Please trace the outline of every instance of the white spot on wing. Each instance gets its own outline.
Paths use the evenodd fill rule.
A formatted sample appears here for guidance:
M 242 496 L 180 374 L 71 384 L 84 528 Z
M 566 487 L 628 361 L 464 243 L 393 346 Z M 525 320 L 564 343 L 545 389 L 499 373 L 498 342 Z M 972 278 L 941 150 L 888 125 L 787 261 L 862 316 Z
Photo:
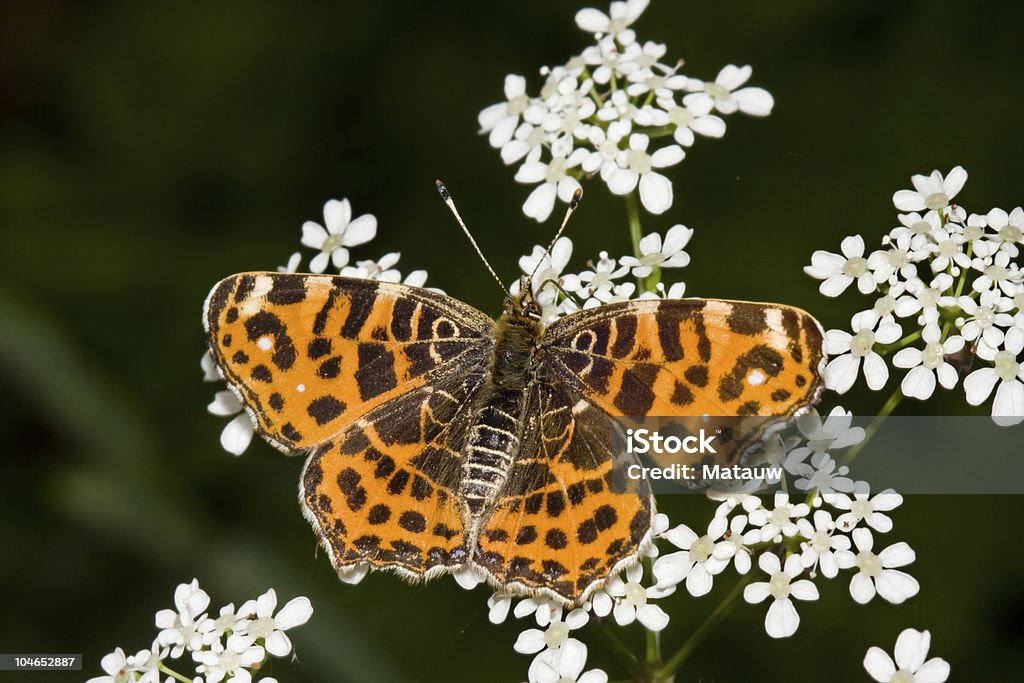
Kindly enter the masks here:
M 747 381 L 752 386 L 757 386 L 763 384 L 766 378 L 763 372 L 759 370 L 755 370 L 749 374 Z
M 777 350 L 784 351 L 788 349 L 788 345 L 789 339 L 783 331 L 782 314 L 782 310 L 777 308 L 772 308 L 767 311 L 766 319 L 768 324 L 767 339 L 768 345 Z
M 263 304 L 266 296 L 271 290 L 273 283 L 272 278 L 266 275 L 260 275 L 255 278 L 254 284 L 245 301 L 240 304 L 238 308 L 241 314 L 248 316 L 254 315 L 259 311 Z
M 257 347 L 264 351 L 268 351 L 272 348 L 273 344 L 273 340 L 267 336 L 262 336 L 257 341 Z
M 729 316 L 732 311 L 732 305 L 724 301 L 712 300 L 708 300 L 705 304 L 704 312 L 711 315 L 720 316 L 724 318 Z
M 586 400 L 581 399 L 573 406 L 572 411 L 572 415 L 578 415 L 583 412 L 587 409 L 589 405 Z
M 300 393 L 304 392 L 306 388 L 304 384 L 299 384 L 296 386 L 296 390 L 299 394 Z

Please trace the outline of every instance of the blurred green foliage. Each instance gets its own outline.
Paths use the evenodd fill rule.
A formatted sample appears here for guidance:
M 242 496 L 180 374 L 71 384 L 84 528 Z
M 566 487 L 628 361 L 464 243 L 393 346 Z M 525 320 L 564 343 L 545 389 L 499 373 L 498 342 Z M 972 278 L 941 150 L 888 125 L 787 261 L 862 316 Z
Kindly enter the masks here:
M 571 21 L 579 2 L 208 3 L 40 2 L 0 5 L 0 373 L 4 389 L 0 470 L 0 651 L 85 653 L 88 676 L 113 646 L 148 646 L 154 611 L 170 604 L 174 584 L 197 575 L 217 603 L 244 600 L 273 585 L 283 598 L 309 594 L 317 613 L 295 636 L 298 659 L 272 662 L 280 681 L 512 681 L 524 679 L 528 660 L 510 649 L 520 624 L 488 625 L 484 589 L 467 594 L 445 580 L 420 588 L 377 574 L 356 589 L 338 583 L 295 504 L 299 465 L 258 442 L 239 460 L 217 447 L 222 421 L 204 412 L 214 387 L 200 382 L 201 302 L 212 283 L 232 272 L 275 267 L 297 247 L 301 221 L 318 220 L 324 200 L 343 196 L 380 219 L 380 237 L 355 257 L 402 251 L 404 270 L 428 268 L 433 285 L 494 313 L 501 297 L 438 201 L 431 181 L 443 176 L 500 274 L 511 280 L 517 256 L 550 236 L 553 226 L 528 223 L 518 208 L 528 193 L 476 132 L 476 112 L 499 98 L 505 73 L 535 75 L 539 65 L 561 63 L 589 41 Z M 804 306 L 829 326 L 845 325 L 858 300 L 824 301 L 801 269 L 815 248 L 836 249 L 842 236 L 861 231 L 870 245 L 896 223 L 889 197 L 916 173 L 963 164 L 972 175 L 959 201 L 977 211 L 1021 202 L 1022 4 L 1014 2 L 660 2 L 637 25 L 641 38 L 668 42 L 669 54 L 687 57 L 686 74 L 712 78 L 724 63 L 754 64 L 756 83 L 776 95 L 776 112 L 765 121 L 732 117 L 724 141 L 702 140 L 673 172 L 677 202 L 669 214 L 645 222 L 648 231 L 682 222 L 697 230 L 685 279 L 692 295 L 776 300 Z M 821 601 L 801 607 L 803 626 L 792 640 L 771 643 L 762 631 L 763 608 L 738 610 L 706 641 L 680 680 L 865 680 L 860 661 L 869 644 L 890 645 L 905 626 L 933 630 L 933 652 L 951 661 L 956 680 L 1016 680 L 1024 663 L 1024 557 L 1015 532 L 1022 508 L 1020 498 L 917 496 L 896 512 L 893 535 L 917 549 L 921 595 L 906 605 L 853 605 L 843 581 L 823 582 Z M 601 249 L 625 254 L 629 241 L 622 203 L 593 184 L 571 228 L 579 263 Z M 731 586 L 722 579 L 711 596 L 697 601 L 680 594 L 664 602 L 674 618 L 663 639 L 668 649 L 694 629 Z M 701 524 L 711 509 L 695 497 L 677 497 L 663 504 L 675 519 Z M 963 413 L 962 394 L 949 394 L 934 403 L 904 405 L 903 412 Z M 845 402 L 863 414 L 877 409 L 882 397 L 861 393 Z M 591 663 L 619 670 L 595 644 Z M 74 674 L 35 674 L 32 680 L 74 680 Z

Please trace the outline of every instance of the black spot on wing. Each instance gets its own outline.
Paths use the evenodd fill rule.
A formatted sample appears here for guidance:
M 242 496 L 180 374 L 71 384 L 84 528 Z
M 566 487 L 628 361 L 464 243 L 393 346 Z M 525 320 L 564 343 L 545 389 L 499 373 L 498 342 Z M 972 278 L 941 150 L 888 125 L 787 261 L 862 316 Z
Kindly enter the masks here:
M 752 336 L 759 335 L 767 329 L 766 308 L 762 305 L 739 303 L 731 304 L 731 311 L 726 320 L 728 326 L 731 331 L 741 335 Z
M 394 356 L 385 345 L 376 343 L 363 343 L 358 346 L 358 370 L 354 373 L 362 401 L 367 401 L 391 390 L 397 386 L 397 379 L 394 366 Z
M 273 277 L 271 288 L 267 295 L 267 300 L 271 303 L 280 305 L 284 305 L 300 303 L 305 299 L 306 295 L 305 287 L 301 278 L 289 277 Z
M 316 421 L 318 425 L 323 425 L 335 419 L 343 413 L 346 407 L 345 403 L 331 396 L 321 396 L 310 403 L 307 408 L 307 413 Z
M 656 317 L 659 342 L 665 359 L 670 362 L 681 360 L 684 354 L 680 339 L 680 322 L 678 317 L 660 309 Z
M 350 304 L 348 314 L 341 330 L 341 336 L 350 339 L 357 338 L 370 314 L 377 298 L 377 283 L 370 281 L 360 282 L 359 287 L 354 287 L 347 293 L 350 298 Z
M 644 416 L 648 414 L 655 399 L 655 395 L 652 389 L 652 384 L 660 369 L 656 365 L 638 365 L 623 373 L 621 385 L 613 401 L 614 406 L 624 415 L 631 416 Z
M 615 320 L 615 333 L 616 338 L 611 350 L 611 357 L 619 359 L 624 358 L 628 356 L 632 350 L 636 342 L 636 335 L 638 323 L 636 315 L 623 315 Z
M 391 333 L 394 339 L 401 342 L 409 341 L 412 336 L 412 322 L 415 312 L 417 304 L 410 299 L 400 297 L 394 301 L 391 320 Z

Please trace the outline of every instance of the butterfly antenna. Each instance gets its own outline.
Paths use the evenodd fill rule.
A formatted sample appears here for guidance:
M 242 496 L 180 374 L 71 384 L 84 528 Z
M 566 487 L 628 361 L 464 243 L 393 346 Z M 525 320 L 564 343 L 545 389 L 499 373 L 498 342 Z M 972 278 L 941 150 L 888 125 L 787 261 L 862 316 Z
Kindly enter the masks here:
M 561 236 L 566 228 L 570 218 L 578 206 L 582 196 L 582 189 L 577 187 L 571 199 L 560 227 L 552 239 L 545 251 L 545 255 L 549 255 L 555 244 Z M 530 283 L 533 279 L 543 262 L 543 256 L 538 262 L 530 276 Z
M 436 188 L 440 196 L 454 216 L 475 250 L 481 260 L 501 289 L 505 292 L 506 296 L 511 297 L 511 295 L 482 252 L 476 241 L 463 220 L 456 207 L 446 186 L 441 180 L 437 179 L 435 183 Z

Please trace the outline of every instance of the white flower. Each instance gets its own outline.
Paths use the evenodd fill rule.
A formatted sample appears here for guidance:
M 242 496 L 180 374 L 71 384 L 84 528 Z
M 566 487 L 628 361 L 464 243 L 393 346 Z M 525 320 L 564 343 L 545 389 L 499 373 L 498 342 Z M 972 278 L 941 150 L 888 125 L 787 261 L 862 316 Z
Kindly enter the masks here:
M 855 281 L 860 292 L 866 294 L 875 290 L 876 284 L 873 273 L 869 269 L 867 260 L 864 256 L 865 246 L 863 239 L 859 234 L 844 238 L 840 247 L 841 255 L 820 250 L 813 252 L 811 265 L 804 267 L 804 272 L 816 279 L 824 280 L 819 287 L 820 293 L 828 297 L 837 297 Z
M 607 683 L 608 677 L 606 673 L 599 669 L 591 669 L 583 674 L 583 669 L 586 663 L 587 649 L 583 643 L 574 639 L 568 639 L 561 647 L 555 650 L 548 649 L 543 651 L 535 657 L 528 670 L 528 683 Z
M 874 310 L 867 310 L 854 315 L 851 322 L 853 334 L 840 330 L 829 330 L 826 334 L 825 344 L 827 354 L 834 357 L 828 362 L 824 372 L 825 387 L 843 394 L 851 388 L 858 375 L 863 360 L 865 378 L 869 388 L 876 391 L 882 388 L 888 380 L 889 372 L 884 360 L 874 349 L 875 344 L 889 344 L 897 341 L 902 333 L 901 327 L 890 319 L 880 318 Z
M 522 654 L 534 654 L 546 648 L 551 649 L 557 649 L 563 646 L 569 639 L 570 632 L 585 626 L 589 619 L 589 615 L 585 610 L 578 608 L 569 612 L 564 621 L 560 618 L 560 608 L 559 617 L 552 619 L 544 630 L 532 628 L 522 632 L 514 645 L 514 650 Z
M 907 282 L 906 288 L 907 294 L 899 297 L 896 301 L 894 312 L 898 317 L 908 317 L 921 312 L 918 321 L 921 325 L 935 324 L 939 319 L 938 307 L 950 307 L 956 305 L 956 298 L 951 295 L 954 283 L 953 277 L 947 273 L 938 273 L 928 286 L 916 277 Z
M 317 273 L 323 273 L 329 261 L 337 268 L 341 268 L 348 264 L 349 254 L 347 248 L 368 242 L 376 236 L 377 220 L 373 215 L 364 215 L 352 220 L 352 211 L 348 199 L 342 200 L 329 200 L 324 207 L 324 221 L 326 228 L 313 221 L 306 221 L 302 227 L 302 244 L 321 251 L 310 261 L 310 271 Z
M 903 233 L 886 239 L 890 249 L 873 251 L 868 257 L 868 266 L 873 271 L 875 280 L 879 283 L 886 282 L 891 285 L 895 285 L 899 278 L 909 279 L 914 277 L 917 272 L 916 266 L 913 261 L 915 257 L 911 235 Z
M 669 616 L 658 606 L 647 600 L 664 595 L 655 587 L 644 587 L 641 583 L 643 576 L 643 565 L 637 564 L 626 571 L 626 582 L 618 575 L 612 577 L 605 587 L 605 591 L 616 600 L 613 614 L 616 622 L 623 627 L 638 620 L 649 631 L 659 631 L 665 628 L 669 621 Z
M 931 234 L 933 242 L 928 242 L 925 247 L 931 254 L 931 268 L 933 272 L 937 273 L 950 269 L 954 275 L 958 275 L 961 268 L 968 268 L 971 264 L 971 259 L 962 249 L 967 239 L 960 233 L 955 231 L 951 232 L 944 228 L 938 228 Z M 936 212 L 928 212 L 928 215 L 932 215 Z
M 890 603 L 899 604 L 918 593 L 920 586 L 916 579 L 897 568 L 911 564 L 916 558 L 914 551 L 904 542 L 899 542 L 889 546 L 877 554 L 872 552 L 873 540 L 871 531 L 865 528 L 856 528 L 852 533 L 853 541 L 858 551 L 855 557 L 850 550 L 840 558 L 841 566 L 855 566 L 859 571 L 852 579 L 850 585 L 850 595 L 859 604 L 866 604 L 877 594 Z
M 970 296 L 962 296 L 957 299 L 957 305 L 968 317 L 957 322 L 961 325 L 961 334 L 966 341 L 981 341 L 993 348 L 1000 346 L 1004 338 L 1003 328 L 1007 328 L 1013 325 L 1013 316 L 1006 312 L 1014 307 L 1013 301 L 1003 296 L 1000 290 L 989 290 L 982 292 L 978 301 Z
M 308 621 L 313 612 L 309 598 L 301 596 L 294 598 L 284 605 L 275 615 L 274 611 L 277 605 L 276 591 L 272 588 L 253 601 L 248 601 L 239 608 L 238 617 L 242 620 L 248 620 L 245 626 L 245 633 L 254 640 L 263 639 L 263 647 L 272 655 L 280 657 L 289 653 L 292 648 L 291 641 L 283 631 L 302 625 Z
M 794 465 L 791 471 L 800 477 L 795 482 L 796 489 L 805 490 L 815 490 L 822 494 L 840 491 L 850 492 L 854 490 L 854 484 L 852 480 L 844 475 L 849 474 L 849 469 L 845 466 L 837 467 L 837 462 L 826 454 L 816 452 L 811 458 L 810 463 L 802 463 Z
M 839 559 L 835 551 L 848 551 L 851 546 L 849 537 L 835 533 L 837 526 L 833 521 L 829 512 L 822 510 L 816 510 L 813 515 L 813 525 L 805 518 L 798 520 L 797 524 L 801 535 L 808 540 L 801 543 L 802 552 L 800 559 L 803 566 L 813 571 L 819 566 L 822 574 L 827 578 L 835 578 L 840 568 Z
M 187 649 L 194 651 L 203 648 L 203 635 L 214 627 L 213 621 L 208 619 L 205 613 L 210 601 L 208 594 L 199 587 L 198 580 L 194 579 L 190 584 L 181 584 L 176 588 L 174 596 L 175 610 L 165 609 L 156 612 L 155 624 L 160 630 L 156 641 L 162 646 L 171 647 L 170 657 L 177 658 Z
M 552 286 L 541 287 L 548 280 L 559 281 L 562 273 L 571 258 L 573 247 L 571 239 L 563 236 L 555 242 L 549 253 L 542 247 L 538 245 L 534 246 L 530 255 L 520 257 L 518 263 L 522 272 L 527 275 L 533 274 L 531 285 L 538 300 L 541 304 L 553 302 L 557 297 L 558 291 Z M 514 295 L 519 292 L 519 282 L 517 279 L 508 290 Z
M 284 273 L 296 273 L 301 260 L 301 252 L 294 252 L 289 258 L 287 264 L 284 266 L 278 266 L 276 271 Z
M 609 258 L 607 251 L 602 251 L 596 264 L 591 264 L 592 270 L 587 270 L 575 275 L 565 275 L 563 279 L 563 287 L 569 292 L 578 292 L 582 296 L 589 296 L 599 290 L 612 288 L 615 280 L 620 278 L 629 272 L 629 268 L 624 265 L 620 266 L 616 260 Z
M 525 215 L 539 222 L 545 221 L 553 210 L 556 197 L 565 203 L 569 202 L 580 185 L 576 179 L 568 174 L 569 169 L 579 166 L 588 155 L 587 149 L 578 148 L 567 155 L 555 155 L 547 164 L 537 159 L 529 159 L 520 167 L 515 176 L 517 182 L 528 184 L 541 183 L 529 195 L 522 208 Z
M 547 598 L 534 598 L 530 597 L 519 601 L 514 607 L 513 612 L 516 618 L 523 618 L 529 615 L 533 615 L 538 626 L 545 628 L 554 620 L 560 620 L 563 610 L 559 604 Z
M 599 289 L 594 292 L 592 297 L 585 302 L 583 308 L 586 309 L 607 304 L 630 300 L 635 292 L 636 288 L 635 284 L 631 282 L 627 282 L 614 285 L 612 287 Z
M 624 256 L 620 259 L 620 263 L 631 268 L 634 276 L 640 278 L 646 277 L 652 273 L 654 268 L 662 268 L 685 267 L 691 259 L 684 249 L 695 232 L 686 226 L 677 224 L 670 228 L 666 234 L 663 242 L 660 233 L 652 233 L 643 237 L 639 242 L 640 257 Z
M 750 79 L 753 69 L 749 66 L 738 67 L 734 65 L 727 65 L 719 73 L 714 82 L 703 82 L 691 78 L 686 88 L 694 93 L 684 97 L 683 101 L 686 106 L 706 107 L 708 99 L 716 110 L 724 114 L 731 114 L 738 110 L 746 114 L 756 116 L 766 116 L 771 113 L 774 101 L 770 93 L 759 87 L 739 88 Z
M 1018 244 L 1024 244 L 1024 208 L 1016 207 L 1009 214 L 1001 208 L 994 208 L 987 213 L 986 218 L 989 227 L 997 233 L 995 239 L 1000 243 L 1000 248 L 1015 257 L 1019 254 Z
M 699 536 L 687 525 L 681 524 L 667 531 L 663 537 L 682 551 L 661 556 L 654 564 L 653 571 L 659 587 L 675 586 L 685 579 L 687 591 L 696 598 L 709 593 L 713 586 L 713 576 L 722 572 L 728 564 L 728 556 L 724 550 L 716 555 L 716 544 L 725 534 L 728 529 L 728 520 L 723 516 L 717 516 L 710 522 L 706 534 Z
M 942 222 L 938 212 L 934 210 L 930 210 L 923 215 L 918 212 L 912 212 L 898 215 L 898 219 L 903 227 L 896 230 L 908 229 L 913 236 L 933 236 L 937 242 L 938 240 L 936 233 L 941 230 Z
M 391 282 L 401 282 L 401 273 L 396 269 L 392 268 L 400 259 L 400 252 L 392 252 L 384 255 L 378 261 L 368 260 L 358 261 L 355 266 L 347 266 L 341 269 L 339 274 L 343 276 Z
M 159 672 L 156 667 L 159 662 L 150 650 L 142 650 L 135 654 L 126 656 L 122 648 L 118 647 L 115 651 L 104 656 L 101 660 L 101 668 L 108 675 L 90 678 L 86 683 L 160 683 Z
M 808 601 L 818 599 L 819 595 L 817 588 L 811 581 L 804 579 L 793 581 L 803 570 L 799 556 L 793 554 L 787 558 L 783 568 L 778 556 L 770 552 L 763 552 L 758 559 L 758 564 L 761 570 L 770 576 L 769 581 L 752 583 L 744 588 L 744 598 L 748 603 L 755 604 L 762 602 L 770 596 L 773 600 L 765 618 L 765 628 L 768 635 L 774 638 L 790 637 L 798 629 L 800 618 L 791 599 Z
M 785 461 L 786 470 L 793 472 L 794 465 L 802 462 L 812 453 L 827 453 L 833 450 L 840 450 L 861 442 L 865 436 L 864 428 L 852 426 L 853 414 L 840 406 L 835 406 L 823 422 L 817 411 L 813 409 L 807 413 L 798 417 L 796 421 L 799 430 L 807 440 L 807 445 L 791 449 Z
M 612 121 L 609 125 L 607 130 L 598 126 L 592 126 L 588 134 L 588 140 L 593 149 L 581 163 L 581 168 L 588 173 L 598 172 L 602 180 L 606 182 L 619 167 L 618 161 L 622 150 L 619 145 L 622 138 L 629 134 L 629 124 L 621 121 Z
M 1021 280 L 1021 274 L 1018 265 L 1010 262 L 1010 254 L 1005 251 L 1000 251 L 992 258 L 977 258 L 972 262 L 972 266 L 983 273 L 973 281 L 972 288 L 978 292 L 999 289 L 1008 296 L 1012 297 L 1016 294 Z
M 769 510 L 763 507 L 755 509 L 749 513 L 749 520 L 752 525 L 760 527 L 761 540 L 765 542 L 778 541 L 783 537 L 792 537 L 798 534 L 796 519 L 807 516 L 810 512 L 810 507 L 805 503 L 789 503 L 789 494 L 777 491 L 774 495 L 773 509 Z
M 510 74 L 505 77 L 504 90 L 506 101 L 488 106 L 477 116 L 481 133 L 489 133 L 489 144 L 495 148 L 502 148 L 510 141 L 517 127 L 520 117 L 531 105 L 530 98 L 525 94 L 526 82 L 523 76 Z
M 895 661 L 879 647 L 871 647 L 867 652 L 863 661 L 864 668 L 872 678 L 880 683 L 944 683 L 948 678 L 951 666 L 941 658 L 926 659 L 930 646 L 930 632 L 906 629 L 898 636 L 895 648 Z
M 963 187 L 967 178 L 967 172 L 960 166 L 956 166 L 944 177 L 938 170 L 934 170 L 930 176 L 920 175 L 913 175 L 911 180 L 915 190 L 900 190 L 893 195 L 893 202 L 896 208 L 902 211 L 940 210 L 948 207 L 950 202 Z
M 612 1 L 608 15 L 594 8 L 585 8 L 577 12 L 574 19 L 579 28 L 590 33 L 601 34 L 608 34 L 616 36 L 627 30 L 641 15 L 649 4 L 649 0 Z M 625 42 L 631 43 L 632 39 Z
M 229 390 L 223 390 L 216 393 L 212 402 L 208 405 L 207 410 L 212 414 L 220 416 L 235 416 L 223 429 L 220 436 L 220 442 L 223 449 L 234 455 L 240 455 L 247 449 L 251 442 L 254 434 L 254 427 L 251 419 L 243 410 L 243 406 L 233 392 Z
M 981 343 L 978 348 L 978 355 L 984 359 L 992 362 L 994 366 L 981 368 L 974 371 L 965 378 L 963 383 L 967 401 L 971 405 L 979 405 L 988 399 L 993 390 L 996 391 L 991 414 L 999 424 L 1008 425 L 1016 424 L 1024 420 L 1024 367 L 1017 359 L 1024 347 L 1024 330 L 1018 327 L 1012 327 L 1006 332 L 1001 350 Z
M 236 633 L 244 632 L 246 624 L 239 622 L 239 617 L 232 602 L 220 608 L 218 617 L 212 620 L 212 628 L 204 633 L 204 644 L 209 646 L 218 641 L 229 631 Z
M 715 544 L 714 557 L 727 560 L 732 559 L 736 570 L 739 574 L 744 575 L 751 569 L 751 559 L 752 551 L 750 546 L 760 541 L 760 530 L 756 528 L 744 531 L 748 520 L 747 516 L 741 514 L 730 518 L 729 527 L 723 538 Z M 756 498 L 754 495 L 749 498 Z
M 890 531 L 893 526 L 890 516 L 881 513 L 892 511 L 904 502 L 902 496 L 891 489 L 887 489 L 871 497 L 867 491 L 853 493 L 853 498 L 844 494 L 835 494 L 825 497 L 827 502 L 834 507 L 845 512 L 837 517 L 836 526 L 844 531 L 851 531 L 859 522 L 863 521 L 874 530 L 884 533 Z
M 608 179 L 609 189 L 615 194 L 624 195 L 630 193 L 639 185 L 640 199 L 644 207 L 653 214 L 662 214 L 673 204 L 673 192 L 671 180 L 654 170 L 676 165 L 684 158 L 685 153 L 680 145 L 670 145 L 659 149 L 652 154 L 648 154 L 647 149 L 651 139 L 647 135 L 635 133 L 629 137 L 629 149 L 619 151 L 618 168 L 613 171 Z
M 911 368 L 902 381 L 901 388 L 904 395 L 924 400 L 930 397 L 935 389 L 937 376 L 939 384 L 948 390 L 956 385 L 958 378 L 957 370 L 945 360 L 947 356 L 960 351 L 964 345 L 964 339 L 957 335 L 948 337 L 945 341 L 941 341 L 941 332 L 937 324 L 929 324 L 923 328 L 922 337 L 926 345 L 924 349 L 910 347 L 902 349 L 894 355 L 892 362 L 894 366 L 902 368 Z
M 681 106 L 675 103 L 674 98 L 658 98 L 658 104 L 661 109 L 652 109 L 646 114 L 644 109 L 637 115 L 637 122 L 646 125 L 645 118 L 652 118 L 651 125 L 667 125 L 674 128 L 673 136 L 677 143 L 685 147 L 691 146 L 695 140 L 694 132 L 706 137 L 719 138 L 725 134 L 726 125 L 723 119 L 710 113 L 714 103 L 709 98 L 691 103 L 687 106 Z
M 218 683 L 226 678 L 233 683 L 250 683 L 252 679 L 251 671 L 247 670 L 265 659 L 265 652 L 263 648 L 252 644 L 250 639 L 242 637 L 230 637 L 226 646 L 216 646 L 212 649 L 194 653 L 194 659 L 200 664 L 196 668 L 196 672 L 204 674 L 205 683 Z

